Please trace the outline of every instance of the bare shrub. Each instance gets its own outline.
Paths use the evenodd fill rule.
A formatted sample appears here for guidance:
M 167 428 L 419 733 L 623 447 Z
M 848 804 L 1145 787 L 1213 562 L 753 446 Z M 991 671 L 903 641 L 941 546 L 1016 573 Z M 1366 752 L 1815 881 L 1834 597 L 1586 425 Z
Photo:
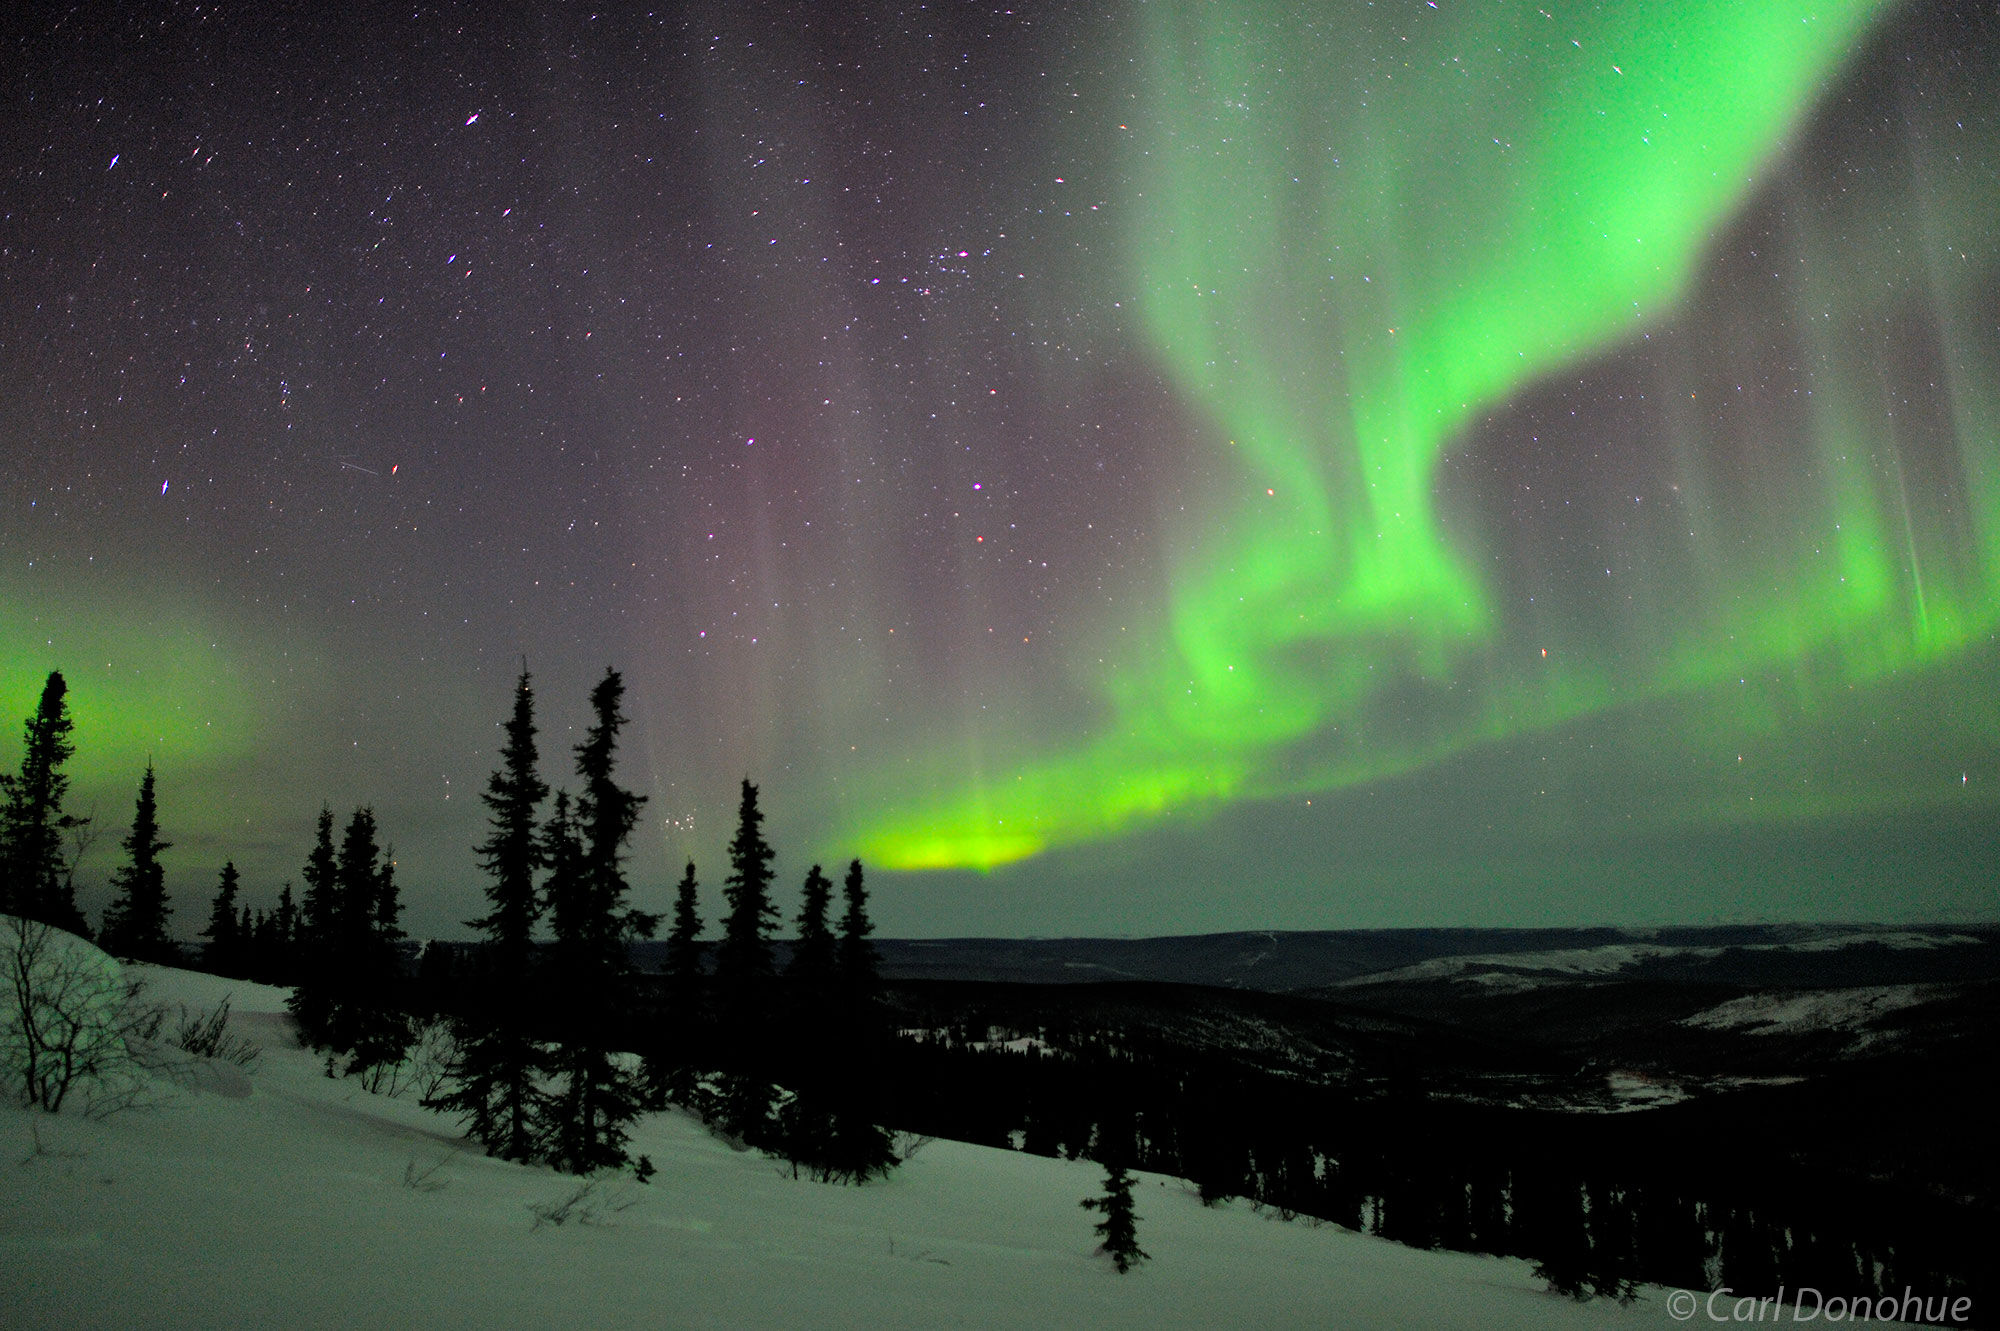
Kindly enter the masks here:
M 403 1186 L 417 1192 L 432 1193 L 443 1190 L 451 1181 L 443 1175 L 443 1170 L 456 1156 L 456 1152 L 447 1152 L 428 1164 L 420 1164 L 414 1157 L 406 1163 L 402 1180 Z
M 898 1130 L 893 1137 L 893 1152 L 899 1160 L 905 1162 L 913 1159 L 925 1148 L 936 1140 L 935 1136 L 902 1130 Z
M 368 1063 L 352 1070 L 362 1087 L 372 1094 L 396 1097 L 407 1088 L 408 1065 L 405 1060 Z M 329 1059 L 329 1076 L 333 1064 Z
M 393 1097 L 413 1097 L 421 1103 L 435 1099 L 443 1090 L 460 1055 L 459 1038 L 453 1023 L 447 1018 L 434 1016 L 415 1020 L 410 1028 L 410 1041 L 402 1057 L 396 1060 L 369 1064 L 355 1071 L 359 1083 L 370 1093 Z
M 229 1031 L 231 1001 L 226 995 L 216 1009 L 207 1013 L 180 1005 L 177 1028 L 170 1043 L 190 1054 L 227 1063 L 247 1072 L 253 1071 L 261 1055 L 261 1047 Z
M 561 1227 L 572 1219 L 585 1226 L 610 1226 L 613 1216 L 635 1207 L 638 1200 L 628 1184 L 619 1181 L 616 1171 L 602 1171 L 584 1179 L 565 1196 L 550 1201 L 528 1204 L 527 1208 L 535 1218 L 531 1233 L 545 1226 Z
M 87 942 L 44 923 L 7 915 L 0 918 L 0 1080 L 21 1105 L 57 1114 L 76 1094 L 87 1116 L 100 1117 L 145 1102 L 152 1082 L 136 1052 L 156 1038 L 165 1014 L 137 1001 L 140 986 L 123 982 L 116 962 Z
M 443 1091 L 462 1055 L 458 1026 L 448 1018 L 435 1016 L 420 1020 L 414 1028 L 412 1042 L 406 1061 L 409 1065 L 408 1084 L 420 1102 L 427 1102 L 438 1097 Z

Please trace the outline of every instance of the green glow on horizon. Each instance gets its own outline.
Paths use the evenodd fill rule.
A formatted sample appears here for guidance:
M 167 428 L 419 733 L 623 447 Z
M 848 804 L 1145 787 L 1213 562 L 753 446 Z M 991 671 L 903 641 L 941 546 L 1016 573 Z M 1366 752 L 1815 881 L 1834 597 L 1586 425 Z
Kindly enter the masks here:
M 1176 566 L 1161 625 L 1098 683 L 1103 723 L 1075 744 L 975 778 L 934 771 L 924 793 L 873 811 L 853 837 L 864 855 L 892 868 L 994 867 L 1053 847 L 1112 836 L 1172 810 L 1331 788 L 1409 771 L 1475 744 L 1648 699 L 1689 698 L 1708 727 L 1756 729 L 1765 702 L 1719 689 L 1758 668 L 1791 668 L 1807 710 L 1815 688 L 1843 687 L 1950 656 L 2000 622 L 2000 474 L 1985 451 L 1967 451 L 1964 532 L 1914 518 L 1867 350 L 1818 336 L 1820 307 L 1852 313 L 1868 299 L 1833 253 L 1805 266 L 1797 325 L 1807 330 L 1817 473 L 1791 488 L 1758 560 L 1708 553 L 1708 532 L 1692 532 L 1692 612 L 1659 628 L 1643 663 L 1575 653 L 1535 670 L 1489 666 L 1523 631 L 1494 600 L 1466 535 L 1446 531 L 1433 499 L 1439 459 L 1480 417 L 1556 370 L 1623 345 L 1681 311 L 1714 235 L 1743 202 L 1886 4 L 1847 2 L 1595 7 L 1551 19 L 1529 6 L 1448 15 L 1420 4 L 1341 14 L 1337 29 L 1314 31 L 1293 5 L 1242 3 L 1147 9 L 1144 150 L 1130 203 L 1136 295 L 1150 346 L 1227 458 L 1237 489 L 1200 518 L 1202 536 Z M 1960 440 L 1991 437 L 1992 373 L 1969 368 L 1950 383 Z M 1413 729 L 1373 715 L 1390 689 L 1416 685 L 1438 711 Z
M 41 607 L 33 597 L 0 594 L 0 765 L 10 769 L 20 761 L 20 727 L 33 712 L 50 669 L 62 671 L 68 685 L 67 704 L 74 723 L 75 755 L 68 766 L 76 799 L 91 790 L 121 791 L 135 784 L 148 761 L 178 775 L 254 753 L 264 739 L 261 706 L 240 662 L 220 644 L 225 640 L 190 607 L 169 615 L 158 606 L 92 604 L 81 609 Z

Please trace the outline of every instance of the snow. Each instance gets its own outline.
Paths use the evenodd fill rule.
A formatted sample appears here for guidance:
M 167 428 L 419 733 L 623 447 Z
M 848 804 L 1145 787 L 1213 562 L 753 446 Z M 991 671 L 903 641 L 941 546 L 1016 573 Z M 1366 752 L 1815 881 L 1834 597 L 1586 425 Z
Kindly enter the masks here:
M 1437 957 L 1405 967 L 1362 975 L 1340 982 L 1349 986 L 1448 980 L 1476 984 L 1504 993 L 1539 987 L 1553 977 L 1583 978 L 1611 976 L 1653 958 L 1682 957 L 1718 958 L 1731 950 L 1752 953 L 1799 952 L 1829 952 L 1872 944 L 1895 950 L 1934 950 L 1946 947 L 1980 944 L 1981 939 L 1963 934 L 1905 930 L 1853 930 L 1772 943 L 1743 944 L 1732 947 L 1675 945 L 1652 943 L 1615 943 L 1583 948 Z
M 1077 1202 L 1099 1191 L 1100 1168 L 940 1140 L 927 1144 L 885 1183 L 858 1189 L 796 1181 L 778 1161 L 732 1149 L 683 1115 L 649 1115 L 631 1142 L 659 1167 L 653 1182 L 604 1181 L 560 1227 L 536 1218 L 577 1190 L 578 1180 L 483 1157 L 446 1117 L 323 1075 L 314 1056 L 292 1044 L 280 989 L 134 965 L 154 1001 L 208 1009 L 230 997 L 235 1030 L 265 1047 L 252 1073 L 163 1087 L 160 1104 L 97 1121 L 0 1107 L 0 1303 L 9 1325 L 55 1328 L 352 1327 L 1130 1327 L 1297 1326 L 1523 1328 L 1657 1326 L 1661 1290 L 1630 1307 L 1550 1296 L 1523 1261 L 1414 1250 L 1331 1226 L 1275 1222 L 1242 1203 L 1208 1210 L 1181 1181 L 1139 1174 L 1139 1240 L 1153 1260 L 1121 1278 L 1093 1248 L 1092 1217 Z
M 1805 952 L 1831 951 L 1859 945 L 1878 945 L 1894 950 L 1935 950 L 1943 947 L 1980 944 L 1980 938 L 1962 934 L 1940 934 L 1896 930 L 1837 934 L 1783 945 L 1793 950 Z
M 1593 947 L 1532 952 L 1443 956 L 1393 970 L 1367 974 L 1342 982 L 1351 985 L 1454 979 L 1510 990 L 1533 986 L 1538 980 L 1524 972 L 1540 972 L 1576 976 L 1607 976 L 1634 966 L 1646 958 L 1680 954 L 1694 950 L 1667 945 L 1649 944 L 1610 944 Z M 1704 949 L 1717 955 L 1721 949 Z
M 31 1043 L 24 1034 L 25 1029 L 41 1029 L 44 1064 L 49 1060 L 48 1044 L 69 1044 L 75 1056 L 85 1059 L 115 1056 L 123 1047 L 113 1020 L 123 1003 L 124 985 L 120 962 L 94 945 L 68 932 L 0 913 L 0 1087 L 16 1088 L 27 1073 Z M 20 997 L 16 981 L 25 978 L 42 1001 L 34 1005 L 32 1027 L 19 1021 Z M 79 1086 L 87 1100 L 90 1087 Z
M 1613 1112 L 1629 1112 L 1655 1108 L 1677 1103 L 1689 1099 L 1689 1093 L 1677 1083 L 1663 1080 L 1644 1072 L 1627 1069 L 1615 1069 L 1606 1074 L 1607 1089 L 1611 1098 Z
M 1757 993 L 1730 1000 L 1684 1019 L 1681 1024 L 1708 1029 L 1738 1029 L 1754 1035 L 1793 1034 L 1810 1031 L 1842 1031 L 1858 1033 L 1884 1015 L 1937 999 L 1949 991 L 1947 987 L 1907 984 L 1822 990 Z
M 1015 1035 L 998 1027 L 990 1027 L 984 1040 L 966 1041 L 961 1047 L 972 1052 L 1055 1053 L 1054 1048 L 1040 1035 Z M 907 1028 L 898 1032 L 901 1037 L 917 1043 L 944 1043 L 950 1032 L 941 1028 Z
M 44 991 L 61 981 L 78 1017 L 99 1011 L 110 1012 L 122 993 L 121 966 L 117 960 L 90 943 L 65 931 L 28 922 L 12 915 L 0 914 L 0 974 L 8 980 L 0 985 L 0 1032 L 15 1032 L 19 1000 L 13 981 L 18 952 L 26 945 L 31 982 Z

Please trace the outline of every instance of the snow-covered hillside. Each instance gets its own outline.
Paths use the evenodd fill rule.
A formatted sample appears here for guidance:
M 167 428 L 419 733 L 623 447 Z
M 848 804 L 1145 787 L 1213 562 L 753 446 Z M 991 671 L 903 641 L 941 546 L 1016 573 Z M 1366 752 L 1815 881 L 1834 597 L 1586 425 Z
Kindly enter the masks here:
M 1851 1033 L 1856 1048 L 1865 1048 L 1880 1036 L 1866 1028 L 1888 1014 L 1940 999 L 1951 991 L 1945 986 L 1894 985 L 1890 986 L 1863 986 L 1830 991 L 1756 993 L 1733 999 L 1684 1019 L 1686 1025 L 1718 1030 L 1735 1029 L 1754 1034 L 1778 1034 L 1805 1031 L 1838 1031 Z
M 1503 990 L 1516 990 L 1554 981 L 1606 978 L 1634 970 L 1644 963 L 1670 959 L 1715 959 L 1731 952 L 1750 955 L 1823 954 L 1870 947 L 1902 952 L 1928 952 L 1946 948 L 1980 946 L 1981 939 L 1972 935 L 1932 930 L 1852 929 L 1818 932 L 1800 925 L 1800 937 L 1779 942 L 1699 946 L 1638 941 L 1551 950 L 1447 955 L 1391 970 L 1373 972 L 1342 981 L 1338 987 L 1449 980 Z
M 108 1120 L 0 1109 L 0 1320 L 13 1327 L 522 1327 L 1559 1327 L 1658 1326 L 1661 1291 L 1629 1307 L 1551 1297 L 1522 1261 L 1417 1251 L 1329 1226 L 1277 1222 L 1240 1203 L 1207 1210 L 1180 1181 L 1140 1175 L 1140 1240 L 1154 1260 L 1122 1278 L 1093 1250 L 1092 1217 L 1077 1201 L 1099 1190 L 1098 1167 L 936 1140 L 882 1184 L 857 1189 L 795 1181 L 775 1160 L 735 1151 L 676 1113 L 643 1119 L 632 1144 L 659 1166 L 651 1184 L 603 1183 L 564 1225 L 538 1224 L 532 1209 L 572 1196 L 578 1180 L 482 1157 L 443 1116 L 323 1076 L 314 1058 L 291 1044 L 280 990 L 178 971 L 132 966 L 156 1002 L 206 1007 L 232 999 L 236 1029 L 265 1047 L 255 1072 L 218 1071 Z

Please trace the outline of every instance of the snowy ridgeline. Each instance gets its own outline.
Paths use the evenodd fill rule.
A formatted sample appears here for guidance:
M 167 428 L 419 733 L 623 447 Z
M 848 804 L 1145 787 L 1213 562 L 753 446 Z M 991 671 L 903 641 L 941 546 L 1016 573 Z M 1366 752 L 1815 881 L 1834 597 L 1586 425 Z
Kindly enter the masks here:
M 1077 1204 L 1102 1187 L 1099 1167 L 943 1141 L 929 1142 L 885 1182 L 858 1189 L 796 1181 L 779 1161 L 732 1149 L 687 1117 L 669 1113 L 640 1119 L 631 1145 L 659 1166 L 650 1185 L 618 1177 L 586 1182 L 481 1156 L 443 1116 L 322 1074 L 318 1058 L 293 1044 L 282 990 L 183 971 L 132 966 L 147 999 L 173 1012 L 233 1004 L 232 1032 L 263 1046 L 253 1071 L 180 1069 L 153 1087 L 147 1104 L 102 1118 L 1 1109 L 0 1302 L 7 1326 L 59 1327 L 975 1327 L 1276 1326 L 1543 1328 L 1659 1325 L 1665 1292 L 1646 1288 L 1637 1304 L 1577 1303 L 1549 1294 L 1523 1261 L 1414 1250 L 1331 1226 L 1281 1222 L 1242 1203 L 1206 1209 L 1180 1180 L 1138 1175 L 1139 1239 L 1153 1260 L 1121 1278 L 1093 1248 L 1092 1217 Z

